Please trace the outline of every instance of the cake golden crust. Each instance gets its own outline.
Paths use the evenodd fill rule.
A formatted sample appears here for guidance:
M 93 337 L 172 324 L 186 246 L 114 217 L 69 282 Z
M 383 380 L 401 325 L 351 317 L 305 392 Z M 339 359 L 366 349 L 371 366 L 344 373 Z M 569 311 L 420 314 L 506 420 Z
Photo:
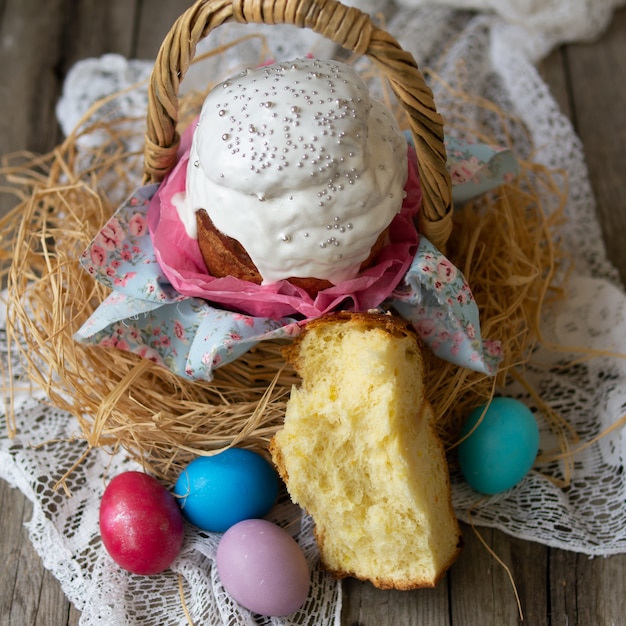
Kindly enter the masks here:
M 379 588 L 411 589 L 435 586 L 457 557 L 463 543 L 451 502 L 449 478 L 444 449 L 434 430 L 432 409 L 424 396 L 421 352 L 418 338 L 407 322 L 391 315 L 341 312 L 313 320 L 284 354 L 302 377 L 302 387 L 293 389 L 287 408 L 284 428 L 275 435 L 270 444 L 271 456 L 293 499 L 312 515 L 323 566 L 339 579 L 348 576 L 370 581 Z
M 216 278 L 231 276 L 257 284 L 261 283 L 261 276 L 244 248 L 235 240 L 219 232 L 214 226 L 204 208 L 196 212 L 198 239 L 198 244 L 209 273 Z
M 230 276 L 257 284 L 261 284 L 262 278 L 254 263 L 242 245 L 234 239 L 220 232 L 214 225 L 208 214 L 203 208 L 196 212 L 197 232 L 198 244 L 209 274 L 214 277 L 219 278 Z M 319 291 L 332 287 L 332 283 L 326 280 L 312 277 L 291 277 L 287 281 L 303 289 L 314 299 Z M 361 265 L 361 272 L 374 263 L 385 242 L 386 230 L 378 238 L 368 257 Z
M 304 332 L 294 338 L 292 342 L 283 349 L 283 355 L 286 359 L 299 373 L 298 364 L 302 343 L 307 333 L 313 331 L 316 327 L 336 323 L 349 323 L 360 326 L 364 330 L 371 328 L 378 328 L 385 331 L 394 336 L 400 336 L 413 337 L 421 349 L 421 341 L 408 321 L 395 315 L 373 311 L 369 312 L 349 311 L 336 311 L 311 320 L 306 323 Z

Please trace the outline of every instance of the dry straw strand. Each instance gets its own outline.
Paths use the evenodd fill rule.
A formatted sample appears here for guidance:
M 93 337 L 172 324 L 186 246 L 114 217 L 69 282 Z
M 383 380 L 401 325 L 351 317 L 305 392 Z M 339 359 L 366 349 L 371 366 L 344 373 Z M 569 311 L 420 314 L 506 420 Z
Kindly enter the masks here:
M 11 261 L 4 273 L 9 286 L 8 335 L 11 345 L 19 351 L 27 379 L 46 390 L 51 403 L 75 416 L 90 446 L 123 447 L 149 471 L 171 481 L 183 465 L 198 454 L 210 454 L 234 442 L 263 451 L 275 431 L 280 427 L 290 389 L 299 379 L 281 357 L 281 342 L 265 342 L 235 362 L 217 370 L 214 382 L 189 381 L 130 353 L 76 343 L 72 336 L 108 294 L 78 264 L 80 254 L 114 210 L 109 201 L 109 184 L 130 193 L 136 156 L 120 151 L 130 127 L 122 121 L 84 126 L 48 156 L 22 156 L 2 169 L 20 203 L 0 223 L 2 256 Z M 553 234 L 561 218 L 560 210 L 547 210 L 544 198 L 561 208 L 564 201 L 559 175 L 533 163 L 522 163 L 521 178 L 458 210 L 448 248 L 452 261 L 464 270 L 480 307 L 483 336 L 503 341 L 506 356 L 495 383 L 502 384 L 513 371 L 522 370 L 538 339 L 540 312 L 546 300 L 562 293 L 554 284 L 555 270 L 562 260 Z M 438 427 L 447 445 L 454 445 L 466 411 L 493 396 L 494 379 L 428 356 L 427 389 L 438 417 Z M 101 145 L 85 157 L 85 150 L 77 148 L 78 137 L 97 130 L 103 137 Z M 179 108 L 190 121 L 202 102 L 196 93 L 181 99 Z

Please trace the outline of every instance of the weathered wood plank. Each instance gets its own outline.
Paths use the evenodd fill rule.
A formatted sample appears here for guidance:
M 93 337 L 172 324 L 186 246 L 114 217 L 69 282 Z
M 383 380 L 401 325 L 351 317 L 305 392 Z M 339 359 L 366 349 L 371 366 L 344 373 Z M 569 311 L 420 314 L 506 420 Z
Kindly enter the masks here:
M 114 51 L 129 57 L 134 43 L 134 21 L 136 0 L 115 0 L 106 3 L 90 0 L 75 2 L 68 0 L 5 0 L 0 27 L 0 101 L 3 105 L 0 120 L 1 154 L 6 154 L 25 149 L 44 154 L 58 143 L 60 136 L 55 116 L 55 105 L 60 93 L 65 73 L 78 59 Z M 0 199 L 0 215 L 12 208 L 16 202 L 12 196 L 1 194 Z
M 518 594 L 522 613 L 525 623 L 540 626 L 548 626 L 548 591 L 547 586 L 549 549 L 545 546 L 535 542 L 530 542 L 498 532 L 494 533 L 492 547 L 496 555 L 501 558 L 510 570 L 513 580 L 511 584 L 505 571 L 500 566 L 499 579 L 496 583 L 497 588 L 501 590 L 502 600 L 511 606 L 515 600 L 513 596 L 513 583 Z
M 566 61 L 565 50 L 559 47 L 539 63 L 539 71 L 543 79 L 548 86 L 560 110 L 568 117 L 572 119 L 571 101 L 568 82 L 569 76 L 566 70 Z
M 0 482 L 0 530 L 2 538 L 0 542 L 0 561 L 4 565 L 0 569 L 0 626 L 9 626 L 11 622 L 12 607 L 14 600 L 14 592 L 20 564 L 20 546 L 22 538 L 22 524 L 23 514 L 26 504 L 26 499 L 19 491 L 12 489 L 4 482 Z
M 138 0 L 109 0 L 105 2 L 98 0 L 82 0 L 78 2 L 67 2 L 63 34 L 63 58 L 59 69 L 61 75 L 65 75 L 75 62 L 86 57 L 97 57 L 105 53 L 117 53 L 127 57 L 133 56 L 136 42 L 136 29 L 138 9 Z
M 0 29 L 0 100 L 3 110 L 0 116 L 0 134 L 3 138 L 3 152 L 29 147 L 34 150 L 42 151 L 53 145 L 56 140 L 54 117 L 54 107 L 58 94 L 57 64 L 60 54 L 60 42 L 62 26 L 59 16 L 64 7 L 63 0 L 51 0 L 43 4 L 37 0 L 7 0 L 4 7 Z
M 626 613 L 626 555 L 619 555 L 608 558 L 601 557 L 590 559 L 583 555 L 577 555 L 576 561 L 577 581 L 577 607 L 579 624 L 623 624 Z
M 597 200 L 597 213 L 603 232 L 609 259 L 619 268 L 622 279 L 626 284 L 626 247 L 623 242 L 626 235 L 626 187 L 624 180 L 626 169 L 624 163 L 626 136 L 626 8 L 616 13 L 613 21 L 599 44 L 578 44 L 567 46 L 565 53 L 568 67 L 572 78 L 571 83 L 573 117 L 575 126 L 584 146 L 591 184 Z
M 551 550 L 549 562 L 549 585 L 551 626 L 567 626 L 580 623 L 578 618 L 577 601 L 578 590 L 576 565 L 577 557 L 576 553 L 560 550 Z
M 470 527 L 464 525 L 465 548 L 458 561 L 450 570 L 451 624 L 455 625 L 498 626 L 503 624 L 512 625 L 522 621 L 514 590 L 519 594 L 522 614 L 526 623 L 541 625 L 547 623 L 547 594 L 546 587 L 548 549 L 541 545 L 520 540 L 493 529 L 477 528 L 475 533 Z M 495 559 L 494 554 L 509 569 L 512 578 L 512 582 L 505 567 Z
M 626 555 L 617 555 L 605 558 L 590 558 L 585 555 L 559 550 L 552 550 L 550 558 L 550 593 L 552 626 L 565 626 L 573 624 L 623 624 L 626 612 Z
M 78 626 L 80 619 L 81 614 L 78 610 L 74 605 L 70 605 L 69 614 L 68 619 L 67 626 Z
M 37 0 L 5 0 L 0 27 L 0 101 L 2 108 L 0 116 L 0 136 L 2 140 L 1 154 L 24 149 L 40 152 L 48 150 L 55 145 L 57 138 L 57 128 L 54 116 L 54 104 L 58 98 L 59 88 L 57 65 L 60 54 L 60 42 L 62 27 L 59 17 L 63 9 L 63 0 L 51 0 L 43 4 Z M 0 194 L 0 215 L 15 206 L 15 198 L 6 194 Z
M 18 565 L 13 583 L 13 601 L 11 605 L 8 624 L 34 624 L 40 599 L 41 583 L 43 576 L 43 568 L 28 538 L 28 532 L 22 523 L 29 519 L 32 512 L 32 505 L 24 498 L 21 509 L 14 510 L 13 519 L 14 524 L 18 519 L 17 514 L 21 514 L 19 533 L 15 538 L 16 561 Z
M 2 514 L 0 529 L 3 538 L 0 544 L 0 562 L 5 565 L 0 570 L 0 625 L 13 626 L 17 624 L 48 626 L 52 624 L 65 624 L 70 610 L 70 603 L 65 596 L 58 582 L 49 571 L 45 570 L 41 560 L 31 544 L 25 524 L 30 520 L 32 513 L 32 505 L 24 495 L 16 489 L 10 489 L 6 483 L 2 483 L 0 487 L 4 492 L 0 501 Z
M 431 589 L 408 591 L 388 591 L 376 589 L 373 585 L 347 578 L 343 583 L 344 594 L 343 598 L 342 623 L 348 626 L 379 626 L 387 624 L 401 624 L 405 626 L 418 626 L 426 624 L 430 626 L 448 626 L 450 622 L 447 579 L 443 580 L 436 589 Z
M 44 570 L 42 580 L 38 606 L 33 624 L 36 626 L 50 626 L 54 624 L 65 625 L 68 620 L 68 616 L 70 612 L 71 604 L 65 595 L 59 583 L 49 570 Z M 34 558 L 38 558 L 36 554 Z
M 170 28 L 185 9 L 193 4 L 193 0 L 152 0 L 141 4 L 141 9 L 138 19 L 137 39 L 135 53 L 137 58 L 154 60 L 161 44 Z
M 491 580 L 495 564 L 492 558 L 471 531 L 465 526 L 463 532 L 465 547 L 458 560 L 451 569 L 449 575 L 451 591 L 451 624 L 473 624 L 475 619 L 480 616 L 483 626 L 491 626 L 495 624 L 515 624 L 517 619 L 516 614 L 508 614 L 514 621 L 507 621 L 500 618 L 499 622 L 494 622 L 495 617 L 493 613 L 494 601 L 494 589 Z M 488 529 L 481 532 L 484 539 L 490 543 L 494 532 Z

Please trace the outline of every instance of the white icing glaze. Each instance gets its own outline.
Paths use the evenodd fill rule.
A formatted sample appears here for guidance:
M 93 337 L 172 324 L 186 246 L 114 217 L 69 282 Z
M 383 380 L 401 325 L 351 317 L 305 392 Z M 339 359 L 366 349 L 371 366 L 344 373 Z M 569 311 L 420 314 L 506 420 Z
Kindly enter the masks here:
M 407 174 L 406 141 L 393 116 L 381 103 L 370 99 L 366 84 L 350 66 L 334 61 L 302 59 L 247 71 L 215 87 L 206 98 L 192 144 L 187 175 L 186 197 L 176 199 L 176 208 L 190 236 L 197 237 L 195 212 L 203 207 L 221 232 L 241 242 L 267 284 L 289 277 L 317 277 L 336 283 L 354 277 L 377 239 L 401 208 Z

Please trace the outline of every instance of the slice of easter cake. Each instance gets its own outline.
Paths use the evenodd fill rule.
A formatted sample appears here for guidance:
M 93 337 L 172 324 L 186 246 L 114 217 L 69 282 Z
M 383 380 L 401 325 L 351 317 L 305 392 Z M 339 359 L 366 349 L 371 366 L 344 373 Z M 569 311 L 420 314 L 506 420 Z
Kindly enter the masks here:
M 434 414 L 424 394 L 423 361 L 419 339 L 405 322 L 392 316 L 369 313 L 338 313 L 309 322 L 303 334 L 287 349 L 286 356 L 303 380 L 300 388 L 293 388 L 287 405 L 284 426 L 274 437 L 269 450 L 292 498 L 312 516 L 323 565 L 337 577 L 351 576 L 368 581 L 381 588 L 409 589 L 435 586 L 460 552 L 462 539 L 451 503 L 448 468 L 443 447 L 433 427 Z

